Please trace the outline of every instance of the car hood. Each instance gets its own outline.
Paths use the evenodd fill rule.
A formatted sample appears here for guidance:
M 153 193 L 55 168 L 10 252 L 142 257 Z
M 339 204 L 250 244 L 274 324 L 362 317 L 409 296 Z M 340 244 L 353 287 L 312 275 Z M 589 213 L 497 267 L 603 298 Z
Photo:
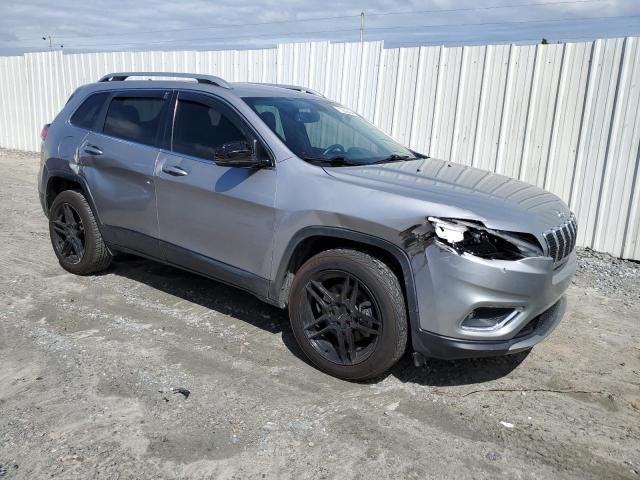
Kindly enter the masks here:
M 566 204 L 556 196 L 540 188 L 502 175 L 463 165 L 430 158 L 373 165 L 326 168 L 327 173 L 340 180 L 425 202 L 425 215 L 481 221 L 488 228 L 537 234 L 563 224 L 569 219 L 570 212 Z

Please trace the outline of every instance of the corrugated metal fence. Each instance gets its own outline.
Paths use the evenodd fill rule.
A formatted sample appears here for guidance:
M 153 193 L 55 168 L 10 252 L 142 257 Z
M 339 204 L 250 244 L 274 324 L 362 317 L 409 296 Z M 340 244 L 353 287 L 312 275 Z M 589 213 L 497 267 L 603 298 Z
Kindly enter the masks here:
M 382 42 L 352 43 L 310 43 L 284 44 L 272 49 L 239 51 L 131 52 L 78 54 L 34 53 L 16 57 L 0 57 L 0 147 L 37 151 L 41 125 L 51 120 L 77 86 L 94 81 L 107 72 L 130 70 L 211 73 L 232 81 L 249 81 L 306 85 L 353 109 L 405 144 L 433 156 L 502 173 L 546 188 L 565 199 L 580 219 L 579 245 L 640 261 L 640 46 L 637 36 L 580 43 L 519 46 L 424 47 L 384 49 Z

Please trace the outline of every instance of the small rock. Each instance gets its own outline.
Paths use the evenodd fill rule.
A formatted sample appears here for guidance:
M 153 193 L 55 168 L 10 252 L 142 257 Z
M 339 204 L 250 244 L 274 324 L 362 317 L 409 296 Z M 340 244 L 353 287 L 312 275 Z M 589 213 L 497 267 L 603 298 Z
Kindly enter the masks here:
M 508 422 L 502 421 L 500 421 L 500 424 L 506 428 L 512 429 L 513 427 L 514 429 L 514 424 Z
M 386 406 L 385 409 L 387 412 L 394 411 L 398 408 L 399 404 L 399 402 L 395 402 Z
M 308 445 L 309 447 L 313 447 L 314 446 L 314 442 L 309 442 Z
M 187 389 L 182 387 L 178 387 L 176 388 L 171 388 L 171 390 L 174 394 L 179 393 L 183 395 L 186 400 L 190 395 L 191 392 Z
M 491 461 L 495 461 L 500 459 L 501 458 L 499 453 L 495 452 L 491 451 L 493 452 L 489 452 L 486 454 L 486 458 Z

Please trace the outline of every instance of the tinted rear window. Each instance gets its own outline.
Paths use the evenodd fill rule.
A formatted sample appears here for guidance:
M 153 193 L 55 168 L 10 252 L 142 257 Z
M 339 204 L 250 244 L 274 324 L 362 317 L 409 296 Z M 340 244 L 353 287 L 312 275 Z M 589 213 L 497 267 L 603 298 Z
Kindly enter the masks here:
M 100 111 L 102 106 L 109 95 L 108 91 L 91 95 L 81 104 L 72 116 L 70 120 L 73 125 L 81 128 L 88 129 L 94 128 L 96 119 Z
M 161 123 L 162 109 L 164 102 L 163 98 L 143 97 L 116 97 L 111 102 L 108 109 L 103 132 L 104 134 L 143 144 L 152 145 L 156 143 L 157 134 Z

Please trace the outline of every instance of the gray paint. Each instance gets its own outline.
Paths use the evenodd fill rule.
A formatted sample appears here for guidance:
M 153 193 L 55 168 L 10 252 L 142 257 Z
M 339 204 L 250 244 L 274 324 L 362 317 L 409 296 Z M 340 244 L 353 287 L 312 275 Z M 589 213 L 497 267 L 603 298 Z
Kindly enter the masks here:
M 270 96 L 305 97 L 310 94 L 268 85 L 234 84 L 232 88 L 172 81 L 114 81 L 82 87 L 57 117 L 43 146 L 42 161 L 79 178 L 87 190 L 107 238 L 138 238 L 133 245 L 118 245 L 235 284 L 275 304 L 281 303 L 279 296 L 283 269 L 292 254 L 292 240 L 307 228 L 330 228 L 334 232 L 355 232 L 376 240 L 407 259 L 406 288 L 415 293 L 415 315 L 411 299 L 409 307 L 414 338 L 422 331 L 463 340 L 510 341 L 510 346 L 521 327 L 559 301 L 575 269 L 575 252 L 560 266 L 547 256 L 511 261 L 489 260 L 453 252 L 433 241 L 421 242 L 418 238 L 408 242 L 405 233 L 432 216 L 480 221 L 488 228 L 535 235 L 544 247 L 543 232 L 559 226 L 571 212 L 558 197 L 539 188 L 495 173 L 432 159 L 356 167 L 319 167 L 298 159 L 239 97 L 246 96 Z M 155 147 L 144 146 L 72 127 L 68 121 L 70 114 L 91 91 L 120 89 L 192 91 L 215 96 L 237 112 L 265 145 L 274 161 L 272 168 L 254 169 L 230 168 Z M 521 310 L 514 320 L 498 330 L 486 333 L 463 330 L 460 325 L 465 316 L 478 306 L 510 306 Z M 52 169 L 43 167 L 40 187 L 42 200 Z M 180 167 L 188 175 L 174 176 L 162 172 L 167 167 Z M 97 157 L 83 152 L 91 144 L 104 152 Z M 73 153 L 68 145 L 79 145 Z M 546 336 L 536 333 L 537 342 Z

